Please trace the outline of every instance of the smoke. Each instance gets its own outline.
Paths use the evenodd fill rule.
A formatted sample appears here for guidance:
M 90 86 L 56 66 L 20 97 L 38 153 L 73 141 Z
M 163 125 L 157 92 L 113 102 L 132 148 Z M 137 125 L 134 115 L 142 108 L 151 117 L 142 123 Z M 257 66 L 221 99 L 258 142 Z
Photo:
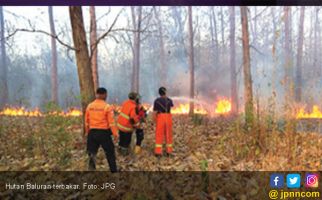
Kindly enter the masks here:
M 257 13 L 261 13 L 257 18 L 257 30 L 255 31 L 254 18 L 250 19 L 249 25 L 251 37 L 251 63 L 254 99 L 259 101 L 264 107 L 269 105 L 273 96 L 278 106 L 284 105 L 285 85 L 283 81 L 284 77 L 284 43 L 283 22 L 279 16 L 273 18 L 269 9 L 262 7 L 257 9 Z M 212 104 L 222 96 L 230 98 L 230 74 L 229 27 L 221 31 L 220 13 L 221 9 L 215 7 L 215 12 L 217 19 L 217 47 L 212 45 L 209 20 L 209 8 L 198 7 L 194 8 L 194 19 L 195 85 L 195 99 Z M 40 35 L 34 40 L 27 40 L 22 44 L 23 34 L 17 34 L 18 40 L 10 40 L 10 48 L 8 48 L 8 66 L 9 104 L 16 105 L 24 105 L 29 107 L 44 106 L 51 100 L 50 71 L 50 40 L 48 36 Z M 186 25 L 186 7 L 162 7 L 160 18 L 162 22 L 167 80 L 166 85 L 169 96 L 178 96 L 189 97 L 190 91 L 190 73 L 188 64 L 187 51 L 188 41 Z M 108 102 L 119 104 L 126 99 L 131 87 L 132 63 L 132 52 L 131 41 L 134 32 L 128 31 L 121 31 L 109 36 L 98 45 L 99 82 L 101 87 L 106 87 L 109 93 Z M 140 92 L 143 102 L 152 103 L 158 95 L 158 89 L 161 85 L 161 73 L 165 66 L 161 66 L 158 28 L 155 17 L 151 14 L 148 28 L 142 34 L 140 64 Z M 58 81 L 59 103 L 63 108 L 79 106 L 79 85 L 75 60 L 68 59 L 64 46 L 58 49 Z M 303 63 L 303 101 L 309 104 L 319 103 L 322 97 L 320 90 L 322 82 L 317 71 L 313 66 L 312 50 L 308 36 L 306 34 Z M 241 34 L 238 9 L 236 9 L 236 66 L 239 108 L 243 108 L 243 79 Z M 63 31 L 64 41 L 70 42 L 70 28 L 66 27 L 67 19 L 58 19 L 54 22 L 58 24 L 57 32 Z M 130 9 L 126 9 L 117 23 L 131 28 Z M 296 64 L 296 49 L 297 27 L 293 26 L 293 33 L 292 63 L 295 70 Z M 98 24 L 100 34 L 105 29 L 108 19 L 103 18 Z M 229 24 L 228 8 L 224 6 L 224 26 Z M 293 9 L 293 25 L 298 23 L 298 13 Z M 307 19 L 305 25 L 306 31 L 313 31 Z M 86 30 L 88 30 L 88 16 L 84 14 L 86 23 Z M 152 8 L 144 8 L 144 15 Z M 30 18 L 32 22 L 37 23 L 37 18 Z M 308 6 L 307 14 L 314 9 Z M 21 20 L 17 18 L 8 24 Z M 252 15 L 254 7 L 249 7 Z M 221 38 L 223 32 L 225 36 L 223 42 Z M 21 50 L 23 46 L 27 47 L 26 51 Z M 277 24 L 274 31 L 273 21 Z M 276 52 L 272 54 L 273 46 Z M 214 51 L 215 47 L 218 48 L 218 52 Z M 276 6 L 276 10 L 283 9 Z M 28 49 L 33 45 L 35 49 Z M 142 24 L 143 28 L 148 24 Z

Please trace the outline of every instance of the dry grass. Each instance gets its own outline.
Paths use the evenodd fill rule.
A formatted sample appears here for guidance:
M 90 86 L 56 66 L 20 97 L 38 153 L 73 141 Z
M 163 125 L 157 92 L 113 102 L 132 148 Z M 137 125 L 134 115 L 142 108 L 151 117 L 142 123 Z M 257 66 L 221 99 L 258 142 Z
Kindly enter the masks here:
M 253 132 L 245 132 L 240 121 L 222 118 L 211 119 L 198 116 L 192 119 L 185 116 L 175 116 L 174 121 L 174 140 L 175 156 L 171 158 L 163 157 L 159 160 L 153 156 L 154 136 L 154 126 L 150 120 L 145 133 L 143 152 L 138 156 L 131 155 L 126 157 L 117 156 L 119 167 L 125 171 L 156 171 L 160 170 L 171 171 L 219 171 L 223 170 L 240 171 L 314 171 L 321 171 L 322 153 L 322 135 L 317 133 L 296 133 L 284 130 L 272 129 L 269 123 L 264 122 L 258 123 Z M 1 117 L 0 148 L 0 170 L 75 170 L 79 171 L 86 170 L 87 164 L 87 156 L 80 132 L 80 120 L 73 118 L 49 118 Z M 101 150 L 98 155 L 98 170 L 108 170 L 104 155 Z

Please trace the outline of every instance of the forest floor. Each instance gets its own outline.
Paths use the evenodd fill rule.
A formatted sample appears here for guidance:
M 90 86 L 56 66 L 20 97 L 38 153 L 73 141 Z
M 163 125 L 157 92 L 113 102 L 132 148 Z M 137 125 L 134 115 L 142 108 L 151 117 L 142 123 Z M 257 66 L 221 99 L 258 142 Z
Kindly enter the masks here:
M 117 152 L 117 163 L 121 171 L 224 171 L 322 171 L 322 134 L 316 133 L 296 133 L 270 130 L 262 123 L 256 131 L 245 133 L 238 121 L 224 118 L 210 118 L 199 116 L 192 118 L 185 116 L 174 116 L 173 128 L 174 132 L 174 157 L 168 157 L 156 158 L 153 154 L 155 128 L 152 121 L 148 121 L 143 144 L 143 151 L 138 155 L 120 156 Z M 12 117 L 0 116 L 0 171 L 10 170 L 15 171 L 36 171 L 40 170 L 79 171 L 87 170 L 87 159 L 86 148 L 81 135 L 81 119 L 76 117 L 47 116 L 43 117 Z M 109 170 L 103 150 L 99 150 L 97 161 L 97 170 Z M 132 140 L 133 146 L 135 141 L 135 134 Z

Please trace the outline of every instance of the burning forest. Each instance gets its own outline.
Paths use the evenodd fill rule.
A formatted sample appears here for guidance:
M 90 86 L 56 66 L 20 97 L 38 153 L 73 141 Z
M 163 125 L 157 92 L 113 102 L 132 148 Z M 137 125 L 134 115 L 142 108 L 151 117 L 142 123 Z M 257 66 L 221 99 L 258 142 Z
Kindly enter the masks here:
M 136 171 L 245 171 L 278 170 L 313 171 L 322 170 L 322 137 L 320 127 L 322 122 L 321 43 L 321 13 L 319 7 L 201 7 L 163 6 L 145 7 L 137 6 L 114 7 L 102 6 L 20 7 L 0 6 L 1 39 L 0 83 L 0 170 L 60 171 L 111 170 Z M 98 130 L 108 131 L 110 140 L 115 144 L 115 166 L 111 163 L 107 166 L 103 149 L 99 149 L 97 155 L 86 151 L 89 135 Z

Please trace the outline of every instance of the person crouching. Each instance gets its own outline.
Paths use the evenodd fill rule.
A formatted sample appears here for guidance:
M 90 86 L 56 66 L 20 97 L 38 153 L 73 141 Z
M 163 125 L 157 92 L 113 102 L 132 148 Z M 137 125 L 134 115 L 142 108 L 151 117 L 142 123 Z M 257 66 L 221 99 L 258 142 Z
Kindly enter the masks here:
M 122 155 L 128 155 L 129 153 L 129 147 L 131 143 L 132 134 L 134 130 L 139 124 L 139 117 L 136 110 L 137 108 L 137 102 L 139 98 L 139 94 L 134 92 L 130 92 L 128 96 L 129 99 L 124 102 L 123 102 L 118 118 L 117 122 L 117 126 L 119 130 L 119 150 Z

